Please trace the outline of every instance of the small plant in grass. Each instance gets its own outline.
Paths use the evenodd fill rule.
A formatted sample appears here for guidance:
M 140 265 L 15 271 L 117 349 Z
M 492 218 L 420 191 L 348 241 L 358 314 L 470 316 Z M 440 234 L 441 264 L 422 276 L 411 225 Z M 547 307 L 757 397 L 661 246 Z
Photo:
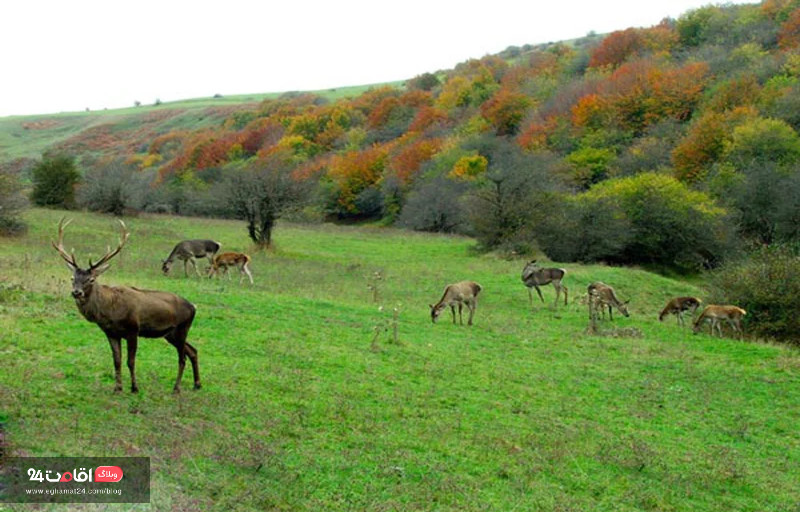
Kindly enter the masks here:
M 373 302 L 378 303 L 380 299 L 380 285 L 383 279 L 381 271 L 376 271 L 369 277 L 369 281 L 367 287 L 371 292 Z
M 380 349 L 378 341 L 382 333 L 391 333 L 390 342 L 396 345 L 400 345 L 401 344 L 398 337 L 398 324 L 401 305 L 399 304 L 392 308 L 391 317 L 382 317 L 380 321 L 373 327 L 373 336 L 370 349 L 374 352 L 378 352 Z M 383 313 L 385 307 L 381 306 L 377 309 L 381 313 Z

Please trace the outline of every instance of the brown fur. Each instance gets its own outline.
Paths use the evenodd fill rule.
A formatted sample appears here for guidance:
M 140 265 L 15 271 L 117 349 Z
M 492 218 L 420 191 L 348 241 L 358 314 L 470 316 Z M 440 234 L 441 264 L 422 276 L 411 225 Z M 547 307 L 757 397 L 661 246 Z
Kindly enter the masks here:
M 568 288 L 561 283 L 566 274 L 566 270 L 559 268 L 541 268 L 536 265 L 536 260 L 532 260 L 524 268 L 522 272 L 521 278 L 528 290 L 529 296 L 529 304 L 532 305 L 532 297 L 531 288 L 535 288 L 542 302 L 544 301 L 539 285 L 543 285 L 552 284 L 556 291 L 555 303 L 558 304 L 558 300 L 562 289 L 564 293 L 564 304 L 567 305 L 568 297 Z
M 618 311 L 626 317 L 630 317 L 627 307 L 628 301 L 620 301 L 616 296 L 615 291 L 612 287 L 601 282 L 593 282 L 588 288 L 590 312 L 590 316 L 599 312 L 604 315 L 605 307 L 609 308 L 608 309 L 610 320 L 613 320 L 612 306 L 618 309 Z
M 195 389 L 201 388 L 197 350 L 185 340 L 196 313 L 195 306 L 183 298 L 171 293 L 122 286 L 114 287 L 97 284 L 94 280 L 109 268 L 108 261 L 121 251 L 129 235 L 121 221 L 123 236 L 117 249 L 107 253 L 101 260 L 85 269 L 81 269 L 76 262 L 74 254 L 70 255 L 63 248 L 63 229 L 70 222 L 62 219 L 59 225 L 58 243 L 53 245 L 73 273 L 72 294 L 80 313 L 89 321 L 97 324 L 106 335 L 111 347 L 115 366 L 115 392 L 121 391 L 121 339 L 127 340 L 127 363 L 131 377 L 131 392 L 138 392 L 135 371 L 135 360 L 139 337 L 150 338 L 163 337 L 178 350 L 178 374 L 173 391 L 179 392 L 186 356 L 191 360 Z
M 175 259 L 183 260 L 184 266 L 185 276 L 188 277 L 187 263 L 191 263 L 197 275 L 200 276 L 194 259 L 206 257 L 211 265 L 214 256 L 222 246 L 218 242 L 211 240 L 186 240 L 176 244 L 172 251 L 162 265 L 162 271 L 167 275 Z
M 662 310 L 659 316 L 659 321 L 663 321 L 668 314 L 675 314 L 679 325 L 684 325 L 683 314 L 684 312 L 689 311 L 692 316 L 702 303 L 702 300 L 696 297 L 677 297 L 670 300 Z
M 240 285 L 245 275 L 249 278 L 251 285 L 253 284 L 253 278 L 248 266 L 251 260 L 250 256 L 244 253 L 226 252 L 215 256 L 209 269 L 208 276 L 210 278 L 222 269 L 222 273 L 227 275 L 229 280 L 228 267 L 238 267 L 240 274 Z
M 716 327 L 720 337 L 723 337 L 721 323 L 723 321 L 728 323 L 735 333 L 738 333 L 740 339 L 743 339 L 743 331 L 741 325 L 741 320 L 746 314 L 745 310 L 736 306 L 726 305 L 710 305 L 705 308 L 701 314 L 695 321 L 693 327 L 693 332 L 696 333 L 700 331 L 704 322 L 709 321 L 711 324 L 711 334 L 712 336 Z
M 470 312 L 468 321 L 468 325 L 472 325 L 474 313 L 477 307 L 477 297 L 482 289 L 481 285 L 473 281 L 462 281 L 447 286 L 440 301 L 434 305 L 430 305 L 432 322 L 435 323 L 442 311 L 449 306 L 451 309 L 454 325 L 456 322 L 456 306 L 458 306 L 459 320 L 463 326 L 462 309 L 465 304 Z

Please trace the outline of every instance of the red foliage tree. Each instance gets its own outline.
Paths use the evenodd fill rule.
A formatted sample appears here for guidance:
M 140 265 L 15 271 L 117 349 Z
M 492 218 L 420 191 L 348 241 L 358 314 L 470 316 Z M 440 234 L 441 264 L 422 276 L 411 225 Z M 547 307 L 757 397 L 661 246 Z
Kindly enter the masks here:
M 502 88 L 488 100 L 481 105 L 481 112 L 484 118 L 490 121 L 495 129 L 497 134 L 501 136 L 508 135 L 515 135 L 518 131 L 523 120 L 528 107 L 532 104 L 532 100 L 528 96 L 518 93 L 512 92 L 505 88 Z
M 429 106 L 422 106 L 417 112 L 408 129 L 409 132 L 421 132 L 435 125 L 444 125 L 447 121 L 448 118 L 446 113 L 435 107 Z
M 548 137 L 558 128 L 558 118 L 555 116 L 550 116 L 544 119 L 538 119 L 530 123 L 521 133 L 518 137 L 517 142 L 521 147 L 530 151 L 536 151 L 543 150 L 548 148 Z
M 641 51 L 644 45 L 644 39 L 638 30 L 633 28 L 629 28 L 625 30 L 613 32 L 603 39 L 603 41 L 593 50 L 589 63 L 589 67 L 598 67 L 607 66 L 616 67 L 622 64 L 625 60 Z
M 442 143 L 441 139 L 436 138 L 432 139 L 419 139 L 406 145 L 393 154 L 390 159 L 390 166 L 403 184 L 407 184 L 413 179 L 423 163 L 429 160 L 441 149 Z
M 781 25 L 778 37 L 778 43 L 780 48 L 785 49 L 795 48 L 800 46 L 800 8 L 796 8 L 788 14 L 788 19 Z

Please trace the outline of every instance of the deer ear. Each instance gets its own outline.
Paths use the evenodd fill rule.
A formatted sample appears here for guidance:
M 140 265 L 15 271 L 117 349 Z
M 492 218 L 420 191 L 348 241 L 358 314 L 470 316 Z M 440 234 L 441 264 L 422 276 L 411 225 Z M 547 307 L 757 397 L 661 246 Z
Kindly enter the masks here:
M 99 276 L 110 268 L 110 265 L 106 264 L 104 264 L 92 270 L 92 275 L 95 276 Z

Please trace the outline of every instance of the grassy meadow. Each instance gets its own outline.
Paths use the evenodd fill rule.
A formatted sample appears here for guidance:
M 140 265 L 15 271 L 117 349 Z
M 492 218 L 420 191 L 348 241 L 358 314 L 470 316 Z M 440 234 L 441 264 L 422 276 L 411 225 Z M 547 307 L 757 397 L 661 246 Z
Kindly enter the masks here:
M 128 370 L 123 363 L 123 394 L 114 394 L 111 351 L 101 329 L 82 318 L 69 294 L 71 274 L 50 245 L 63 212 L 33 209 L 24 216 L 30 228 L 26 237 L 0 240 L 0 418 L 12 456 L 150 456 L 152 471 L 151 505 L 74 505 L 79 510 L 238 511 L 402 510 L 581 511 L 795 511 L 800 510 L 800 353 L 788 347 L 692 334 L 674 321 L 658 322 L 657 313 L 670 296 L 704 293 L 695 285 L 635 269 L 566 265 L 570 305 L 553 308 L 554 289 L 544 286 L 545 305 L 536 298 L 532 310 L 519 275 L 525 261 L 477 254 L 470 239 L 365 227 L 279 225 L 273 251 L 253 254 L 254 286 L 226 280 L 186 279 L 179 264 L 167 278 L 160 273 L 160 262 L 181 238 L 214 238 L 227 250 L 252 250 L 241 222 L 144 215 L 127 219 L 131 240 L 99 281 L 174 292 L 193 302 L 199 310 L 188 340 L 198 348 L 203 390 L 192 391 L 189 364 L 180 396 L 171 393 L 178 364 L 174 348 L 162 339 L 140 340 L 137 361 L 139 395 L 130 395 Z M 596 279 L 611 284 L 630 304 L 631 318 L 615 316 L 614 325 L 640 337 L 587 336 L 586 286 Z M 69 212 L 74 220 L 65 233 L 65 247 L 74 247 L 81 265 L 118 241 L 114 219 L 99 215 Z M 472 278 L 483 285 L 474 327 L 451 325 L 448 311 L 432 326 L 427 305 L 438 300 L 446 283 Z M 0 504 L 0 509 L 29 510 L 31 506 Z

